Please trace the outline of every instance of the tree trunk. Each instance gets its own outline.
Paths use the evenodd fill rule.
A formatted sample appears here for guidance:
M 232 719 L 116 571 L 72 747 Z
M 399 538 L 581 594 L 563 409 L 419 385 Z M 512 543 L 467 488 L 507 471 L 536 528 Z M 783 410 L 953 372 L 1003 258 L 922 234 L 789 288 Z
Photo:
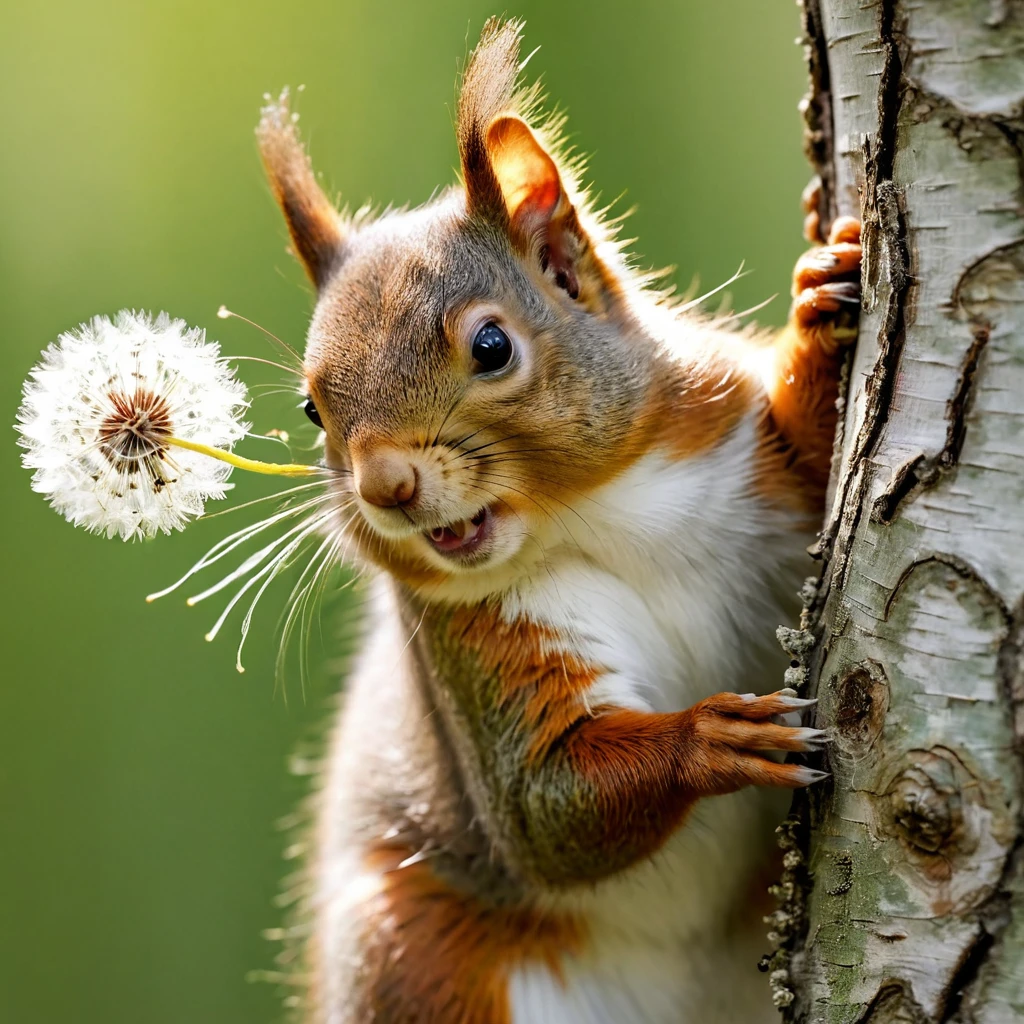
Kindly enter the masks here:
M 769 964 L 775 997 L 787 1020 L 802 1022 L 1007 1022 L 1024 1020 L 1024 397 L 1024 8 L 1019 0 L 804 0 L 812 89 L 806 109 L 810 153 L 822 179 L 821 221 L 842 213 L 860 214 L 865 225 L 864 302 L 833 474 L 833 499 L 820 546 L 822 574 L 806 588 L 805 632 L 779 631 L 795 660 L 789 678 L 818 689 L 820 721 L 831 731 L 830 782 L 798 800 L 785 828 L 786 868 L 774 929 L 782 947 Z

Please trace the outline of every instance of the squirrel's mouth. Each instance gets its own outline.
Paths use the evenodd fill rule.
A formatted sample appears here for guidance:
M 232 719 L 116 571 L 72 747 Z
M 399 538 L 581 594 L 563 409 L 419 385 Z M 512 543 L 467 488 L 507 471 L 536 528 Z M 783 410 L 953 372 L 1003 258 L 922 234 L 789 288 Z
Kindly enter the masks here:
M 471 517 L 426 531 L 424 535 L 436 551 L 444 555 L 455 557 L 465 557 L 476 553 L 490 536 L 492 516 L 486 506 Z

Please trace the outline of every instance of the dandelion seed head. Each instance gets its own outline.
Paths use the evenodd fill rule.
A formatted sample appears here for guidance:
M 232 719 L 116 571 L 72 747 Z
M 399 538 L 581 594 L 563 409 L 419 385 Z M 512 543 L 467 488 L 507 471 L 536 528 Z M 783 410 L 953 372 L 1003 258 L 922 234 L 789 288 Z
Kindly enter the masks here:
M 241 418 L 248 404 L 245 388 L 203 331 L 162 313 L 157 316 L 124 310 L 111 319 L 102 315 L 61 336 L 45 350 L 26 383 L 16 425 L 26 467 L 35 470 L 32 486 L 73 524 L 127 540 L 179 530 L 202 512 L 206 501 L 225 497 L 231 465 L 167 443 L 172 437 L 229 450 L 249 429 Z

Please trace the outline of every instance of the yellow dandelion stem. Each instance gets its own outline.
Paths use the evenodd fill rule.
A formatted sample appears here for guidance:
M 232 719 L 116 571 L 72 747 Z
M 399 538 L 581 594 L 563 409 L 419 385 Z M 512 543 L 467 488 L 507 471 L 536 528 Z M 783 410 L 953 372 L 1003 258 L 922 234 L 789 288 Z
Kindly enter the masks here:
M 166 443 L 217 459 L 240 469 L 268 475 L 295 476 L 308 476 L 322 474 L 322 467 L 300 464 L 276 464 L 245 458 L 231 452 L 200 443 L 175 437 L 163 439 Z

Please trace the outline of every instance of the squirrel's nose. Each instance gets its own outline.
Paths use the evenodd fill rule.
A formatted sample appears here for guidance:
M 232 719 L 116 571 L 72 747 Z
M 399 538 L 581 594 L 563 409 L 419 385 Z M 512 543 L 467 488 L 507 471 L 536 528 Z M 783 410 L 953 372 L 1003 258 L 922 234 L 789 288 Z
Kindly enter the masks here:
M 408 504 L 415 498 L 417 486 L 417 476 L 415 468 L 409 458 L 399 451 L 391 448 L 375 448 L 353 459 L 353 471 L 355 490 L 368 503 L 381 507 L 391 507 Z

